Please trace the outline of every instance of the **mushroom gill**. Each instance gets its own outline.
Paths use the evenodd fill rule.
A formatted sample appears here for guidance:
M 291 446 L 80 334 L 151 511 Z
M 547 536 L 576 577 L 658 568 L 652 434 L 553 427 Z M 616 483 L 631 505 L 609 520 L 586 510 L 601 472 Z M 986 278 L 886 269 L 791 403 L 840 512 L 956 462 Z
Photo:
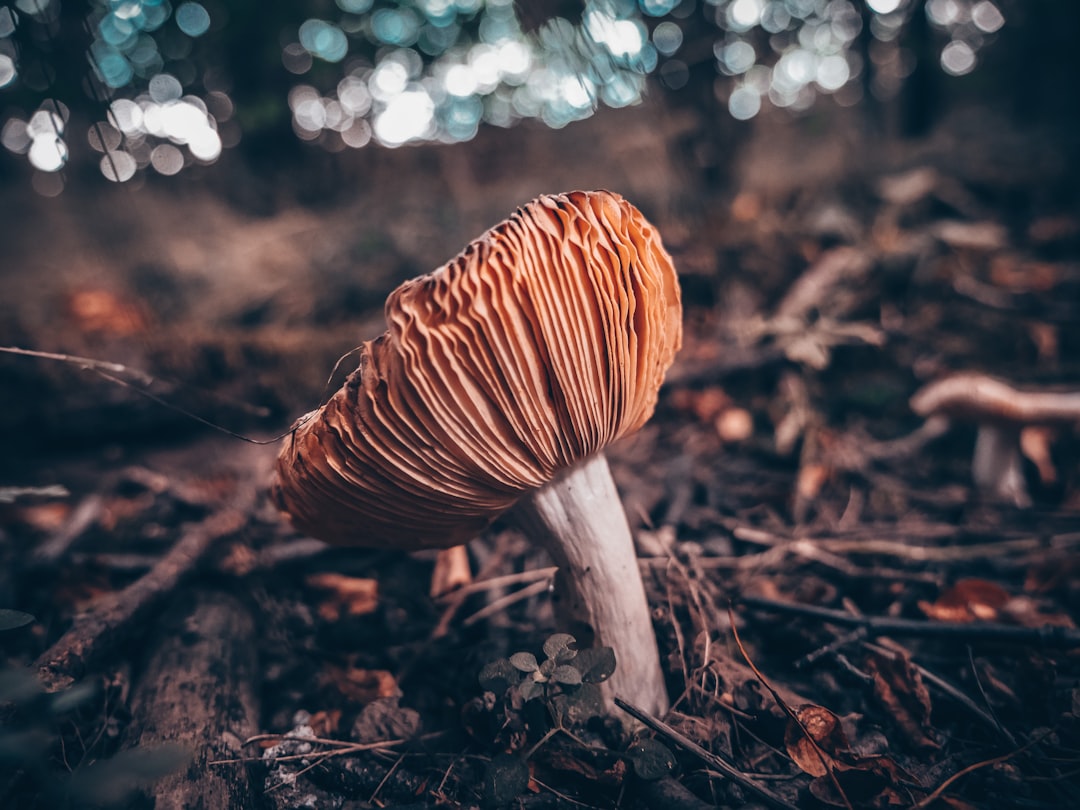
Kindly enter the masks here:
M 386 304 L 387 333 L 361 347 L 359 366 L 324 406 L 303 419 L 281 450 L 272 497 L 298 530 L 331 543 L 360 546 L 389 545 L 404 549 L 453 546 L 471 539 L 518 500 L 618 438 L 636 430 L 652 415 L 661 381 L 681 342 L 681 298 L 673 265 L 656 232 L 638 210 L 615 193 L 596 191 L 539 197 L 481 236 L 449 263 L 394 290 Z

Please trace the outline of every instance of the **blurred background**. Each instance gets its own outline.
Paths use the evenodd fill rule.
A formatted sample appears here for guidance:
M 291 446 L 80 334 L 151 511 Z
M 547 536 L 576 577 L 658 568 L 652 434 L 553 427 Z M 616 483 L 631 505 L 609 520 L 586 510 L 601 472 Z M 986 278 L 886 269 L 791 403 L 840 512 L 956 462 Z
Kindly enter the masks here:
M 300 3 L 139 0 L 17 0 L 0 7 L 0 343 L 122 362 L 157 375 L 158 392 L 219 422 L 279 428 L 318 400 L 333 360 L 358 341 L 382 330 L 379 309 L 387 291 L 405 278 L 441 265 L 486 228 L 538 193 L 599 186 L 622 192 L 658 224 L 683 276 L 688 305 L 761 308 L 775 302 L 821 246 L 883 239 L 882 207 L 893 206 L 897 227 L 929 228 L 942 219 L 994 224 L 989 233 L 963 233 L 952 242 L 990 238 L 978 258 L 1033 250 L 1056 260 L 1076 246 L 1076 148 L 1079 5 L 1058 0 L 500 0 L 343 0 Z M 72 369 L 7 357 L 0 366 L 0 399 L 7 447 L 42 448 L 196 428 L 194 423 Z M 1008 341 L 1001 361 L 1027 364 L 1034 351 Z M 1024 287 L 1033 269 L 1013 263 L 1013 281 Z

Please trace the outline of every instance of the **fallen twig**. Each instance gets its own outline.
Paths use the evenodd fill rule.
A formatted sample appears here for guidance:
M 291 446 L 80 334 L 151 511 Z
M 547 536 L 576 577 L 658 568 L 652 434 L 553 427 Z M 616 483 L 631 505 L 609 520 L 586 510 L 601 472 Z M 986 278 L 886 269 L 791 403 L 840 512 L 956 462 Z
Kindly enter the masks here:
M 502 613 L 513 604 L 518 602 L 546 592 L 551 588 L 551 580 L 546 578 L 504 596 L 490 603 L 483 608 L 467 617 L 462 622 L 463 626 L 468 627 L 490 616 Z
M 785 810 L 797 810 L 796 806 L 790 803 L 738 769 L 719 756 L 706 750 L 692 740 L 657 718 L 615 696 L 614 701 L 617 706 L 654 731 L 700 759 L 747 790 L 753 793 L 771 806 Z
M 360 743 L 313 737 L 306 737 L 283 734 L 261 734 L 250 737 L 243 742 L 243 747 L 255 742 L 273 739 L 282 742 L 299 742 L 331 746 L 330 751 L 289 754 L 273 757 L 274 762 L 279 762 L 315 759 L 322 761 L 331 757 L 386 749 L 405 743 L 403 739 L 386 740 L 367 743 Z M 207 765 L 220 765 L 240 763 L 253 763 L 263 761 L 263 755 L 222 759 L 209 761 Z
M 848 810 L 854 810 L 853 806 L 837 777 L 832 757 L 824 751 L 817 739 L 808 729 L 795 709 L 785 701 L 766 676 L 757 667 L 745 649 L 738 631 L 733 609 L 729 606 L 730 626 L 735 643 L 740 653 L 761 684 L 771 695 L 780 708 L 799 729 L 803 736 L 813 749 L 817 758 L 829 777 L 832 784 Z
M 814 618 L 841 625 L 862 627 L 871 636 L 890 635 L 956 639 L 1010 643 L 1037 643 L 1045 647 L 1066 648 L 1080 647 L 1080 629 L 1051 625 L 1028 627 L 991 623 L 962 623 L 936 622 L 877 616 L 856 616 L 843 611 L 752 596 L 741 596 L 738 602 L 748 608 Z
M 96 494 L 84 498 L 75 508 L 62 527 L 54 533 L 44 542 L 38 545 L 30 555 L 28 563 L 30 567 L 41 568 L 53 565 L 63 557 L 77 541 L 100 517 L 104 510 L 104 499 Z
M 254 498 L 254 486 L 246 486 L 244 490 L 251 490 L 243 501 L 222 509 L 203 521 L 187 529 L 169 552 L 146 574 L 124 589 L 101 600 L 102 604 L 92 612 L 76 620 L 72 627 L 35 662 L 34 668 L 46 692 L 54 692 L 68 687 L 94 667 L 142 624 L 140 620 L 156 609 L 184 577 L 199 563 L 216 541 L 241 529 L 248 520 L 247 503 Z
M 881 539 L 852 539 L 827 537 L 807 538 L 794 538 L 735 523 L 726 523 L 735 538 L 744 542 L 772 548 L 784 546 L 800 540 L 811 543 L 827 551 L 839 554 L 891 556 L 914 562 L 957 563 L 1049 549 L 1060 550 L 1080 546 L 1080 533 L 1067 533 L 1046 538 L 1026 537 L 974 544 L 933 546 Z M 710 558 L 702 558 L 702 565 L 708 565 Z

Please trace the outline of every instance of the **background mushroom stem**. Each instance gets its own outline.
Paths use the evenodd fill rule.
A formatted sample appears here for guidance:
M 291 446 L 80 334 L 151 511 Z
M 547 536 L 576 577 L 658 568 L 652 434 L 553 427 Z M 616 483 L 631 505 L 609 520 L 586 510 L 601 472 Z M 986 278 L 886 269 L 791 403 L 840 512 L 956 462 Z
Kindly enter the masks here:
M 992 424 L 985 424 L 979 426 L 973 455 L 972 472 L 974 482 L 981 491 L 990 493 L 995 497 L 1021 508 L 1031 507 L 1032 503 L 1024 476 L 1020 440 L 1021 432 L 1019 426 L 1004 426 Z
M 616 670 L 610 679 L 600 685 L 611 716 L 621 715 L 613 710 L 615 695 L 656 715 L 665 715 L 669 705 L 655 637 L 633 541 L 623 508 L 604 456 L 598 453 L 570 470 L 566 474 L 522 499 L 507 517 L 533 541 L 545 545 L 560 570 L 556 580 L 555 609 L 559 631 L 570 633 L 584 643 L 591 634 L 593 646 L 612 646 L 616 656 Z

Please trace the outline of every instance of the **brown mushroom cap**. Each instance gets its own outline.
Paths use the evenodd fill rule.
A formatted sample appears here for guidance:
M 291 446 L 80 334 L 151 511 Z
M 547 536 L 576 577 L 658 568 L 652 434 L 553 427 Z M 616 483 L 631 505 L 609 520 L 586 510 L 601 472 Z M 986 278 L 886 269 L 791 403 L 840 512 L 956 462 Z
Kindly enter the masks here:
M 1080 392 L 1028 391 L 1019 390 L 999 380 L 982 374 L 968 372 L 950 375 L 927 385 L 914 394 L 910 401 L 913 411 L 924 417 L 935 415 L 990 423 L 1022 425 L 1058 423 L 1080 423 Z
M 471 539 L 520 498 L 619 437 L 637 430 L 652 414 L 662 379 L 681 343 L 681 305 L 676 273 L 657 233 L 637 209 L 614 193 L 598 191 L 540 197 L 480 237 L 449 263 L 394 290 L 386 304 L 387 333 L 361 347 L 360 364 L 337 393 L 283 442 L 272 496 L 299 531 L 330 542 L 351 545 L 391 545 L 404 549 L 451 546 Z

